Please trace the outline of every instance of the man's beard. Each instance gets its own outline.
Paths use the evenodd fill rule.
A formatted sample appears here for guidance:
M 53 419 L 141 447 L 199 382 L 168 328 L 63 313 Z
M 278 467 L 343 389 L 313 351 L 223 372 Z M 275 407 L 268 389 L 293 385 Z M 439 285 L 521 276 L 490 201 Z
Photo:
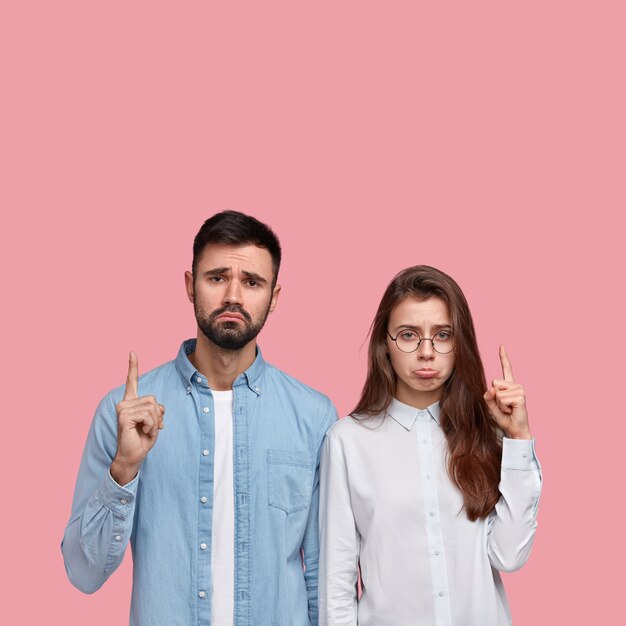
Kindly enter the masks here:
M 258 322 L 254 323 L 248 312 L 238 305 L 228 305 L 212 312 L 208 316 L 198 309 L 194 301 L 194 310 L 198 326 L 204 335 L 213 343 L 222 349 L 236 351 L 241 349 L 258 335 L 264 325 L 270 310 L 270 304 Z M 215 322 L 216 318 L 227 312 L 240 314 L 244 319 L 244 323 L 231 321 Z

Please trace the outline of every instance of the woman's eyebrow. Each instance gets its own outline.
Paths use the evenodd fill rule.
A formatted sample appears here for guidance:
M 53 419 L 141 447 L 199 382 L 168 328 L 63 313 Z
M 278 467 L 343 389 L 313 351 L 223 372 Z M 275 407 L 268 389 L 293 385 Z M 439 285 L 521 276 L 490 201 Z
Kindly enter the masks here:
M 407 324 L 400 324 L 393 329 L 398 330 L 404 328 L 417 331 L 419 332 L 423 330 L 421 326 L 417 325 Z M 448 323 L 444 324 L 434 324 L 430 327 L 436 331 L 447 329 L 451 329 L 452 328 L 451 324 Z

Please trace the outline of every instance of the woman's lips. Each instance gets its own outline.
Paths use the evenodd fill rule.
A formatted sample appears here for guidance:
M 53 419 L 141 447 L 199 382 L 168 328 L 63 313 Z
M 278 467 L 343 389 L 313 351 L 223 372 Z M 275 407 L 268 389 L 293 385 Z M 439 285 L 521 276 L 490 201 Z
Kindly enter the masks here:
M 436 370 L 428 369 L 422 369 L 414 371 L 414 374 L 419 378 L 426 379 L 430 379 L 436 377 L 438 373 Z

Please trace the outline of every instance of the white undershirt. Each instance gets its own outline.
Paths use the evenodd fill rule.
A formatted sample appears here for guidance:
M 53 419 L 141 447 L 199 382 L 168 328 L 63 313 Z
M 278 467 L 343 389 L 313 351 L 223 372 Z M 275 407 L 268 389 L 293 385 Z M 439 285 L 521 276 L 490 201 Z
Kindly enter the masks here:
M 234 617 L 234 502 L 233 475 L 233 390 L 223 391 L 212 390 L 214 401 L 215 431 L 213 512 L 212 535 L 212 596 L 211 625 L 216 626 L 232 626 Z

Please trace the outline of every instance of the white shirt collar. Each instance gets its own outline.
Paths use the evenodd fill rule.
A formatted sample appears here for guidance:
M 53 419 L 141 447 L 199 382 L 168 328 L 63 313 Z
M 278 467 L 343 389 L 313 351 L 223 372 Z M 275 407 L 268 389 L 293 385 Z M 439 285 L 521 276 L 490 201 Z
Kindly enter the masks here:
M 415 421 L 419 415 L 429 414 L 431 418 L 435 420 L 438 425 L 440 425 L 440 403 L 438 402 L 432 404 L 425 409 L 418 409 L 412 406 L 405 404 L 394 397 L 390 405 L 387 410 L 387 414 L 407 430 L 411 430 Z

